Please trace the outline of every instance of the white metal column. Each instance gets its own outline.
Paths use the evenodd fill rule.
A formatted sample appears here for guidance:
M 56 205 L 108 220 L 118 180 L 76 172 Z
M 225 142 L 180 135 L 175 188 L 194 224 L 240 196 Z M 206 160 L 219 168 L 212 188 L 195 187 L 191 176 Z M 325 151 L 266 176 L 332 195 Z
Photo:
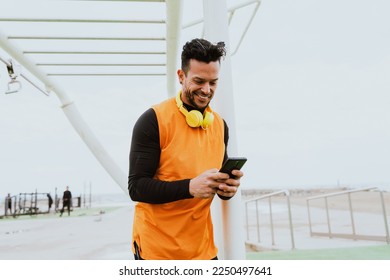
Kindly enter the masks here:
M 235 119 L 234 102 L 231 65 L 228 24 L 227 11 L 227 5 L 226 0 L 203 0 L 204 18 L 205 34 L 205 38 L 212 42 L 224 41 L 227 49 L 227 54 L 225 59 L 222 63 L 220 74 L 220 80 L 213 104 L 214 109 L 225 119 L 228 124 L 230 133 L 229 144 L 229 149 L 228 151 L 230 155 L 237 155 L 237 143 Z M 224 245 L 223 252 L 224 256 L 220 258 L 239 260 L 245 259 L 245 248 L 242 205 L 241 200 L 241 192 L 240 188 L 235 197 L 228 201 L 222 201 L 222 213 L 223 241 Z
M 178 68 L 178 59 L 180 35 L 181 29 L 182 7 L 182 0 L 166 0 L 167 19 L 166 34 L 166 39 L 167 43 L 166 48 L 167 55 L 166 59 L 167 69 L 167 90 L 168 96 L 172 97 L 177 94 L 177 76 L 176 72 Z

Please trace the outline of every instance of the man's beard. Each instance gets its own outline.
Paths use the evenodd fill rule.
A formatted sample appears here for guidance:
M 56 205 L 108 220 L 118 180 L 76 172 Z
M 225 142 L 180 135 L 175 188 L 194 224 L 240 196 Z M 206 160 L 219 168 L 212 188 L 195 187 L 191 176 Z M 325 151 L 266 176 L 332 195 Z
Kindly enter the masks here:
M 184 90 L 184 95 L 185 93 L 186 98 L 190 104 L 187 104 L 198 110 L 203 111 L 209 104 L 214 94 L 211 90 L 211 92 L 208 96 L 209 100 L 205 106 L 203 107 L 199 107 L 195 101 L 195 95 L 204 96 L 204 94 L 202 94 L 201 90 L 196 91 L 192 92 L 188 89 L 186 90 Z

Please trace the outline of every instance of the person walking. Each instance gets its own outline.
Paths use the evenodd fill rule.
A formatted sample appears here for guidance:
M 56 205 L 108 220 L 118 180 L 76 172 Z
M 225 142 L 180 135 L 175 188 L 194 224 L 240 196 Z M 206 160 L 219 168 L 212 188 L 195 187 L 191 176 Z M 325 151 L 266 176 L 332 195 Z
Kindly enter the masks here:
M 53 200 L 50 194 L 50 193 L 47 194 L 48 202 L 48 212 L 50 212 L 53 202 Z
M 7 216 L 8 214 L 9 211 L 9 215 L 13 215 L 12 214 L 12 196 L 11 198 L 10 194 L 9 192 L 5 200 L 6 209 L 5 210 L 5 216 Z
M 72 199 L 72 195 L 70 191 L 69 192 L 69 188 L 67 185 L 65 192 L 64 190 L 62 201 L 63 199 L 63 206 L 60 212 L 60 217 L 62 217 L 64 210 L 65 206 L 66 208 L 67 206 L 68 216 L 70 216 L 70 211 Z

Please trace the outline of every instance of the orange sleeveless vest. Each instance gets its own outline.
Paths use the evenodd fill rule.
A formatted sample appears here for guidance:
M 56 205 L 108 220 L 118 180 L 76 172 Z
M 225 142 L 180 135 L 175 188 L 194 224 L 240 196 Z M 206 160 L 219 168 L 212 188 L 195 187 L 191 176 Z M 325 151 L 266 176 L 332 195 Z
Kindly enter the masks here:
M 217 256 L 218 251 L 214 242 L 213 227 L 210 210 L 212 199 L 191 198 L 162 204 L 151 204 L 138 202 L 135 209 L 133 232 L 133 241 L 136 241 L 140 249 L 141 258 L 154 260 L 167 259 L 179 259 L 183 260 L 192 259 L 211 259 Z M 161 151 L 159 167 L 155 175 L 155 179 L 166 181 L 171 181 L 194 178 L 206 170 L 214 168 L 220 168 L 222 163 L 225 149 L 224 138 L 224 126 L 222 118 L 216 112 L 214 122 L 205 131 L 201 128 L 192 128 L 187 125 L 184 116 L 178 109 L 175 98 L 171 98 L 153 107 L 157 117 L 159 130 Z

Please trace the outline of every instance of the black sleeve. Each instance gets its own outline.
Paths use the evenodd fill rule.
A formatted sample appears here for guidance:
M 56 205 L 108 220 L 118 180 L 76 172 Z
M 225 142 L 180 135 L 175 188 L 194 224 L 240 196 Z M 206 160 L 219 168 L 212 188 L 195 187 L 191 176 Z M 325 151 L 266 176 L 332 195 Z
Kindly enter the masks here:
M 226 120 L 223 120 L 224 124 L 224 138 L 225 148 L 225 152 L 223 162 L 225 162 L 225 161 L 228 157 L 227 150 L 229 138 L 229 129 L 225 121 Z
M 169 182 L 153 179 L 159 164 L 160 156 L 160 149 L 159 132 L 157 118 L 153 109 L 149 109 L 138 119 L 133 129 L 129 160 L 129 167 L 128 188 L 130 197 L 133 201 L 137 201 L 155 204 L 165 203 L 194 197 L 189 192 L 189 185 L 190 179 Z
M 228 158 L 227 150 L 229 138 L 229 130 L 227 125 L 224 119 L 224 138 L 225 148 L 225 152 L 223 162 Z M 218 194 L 219 198 L 223 200 L 228 200 L 232 198 L 230 197 L 228 197 L 222 196 Z

